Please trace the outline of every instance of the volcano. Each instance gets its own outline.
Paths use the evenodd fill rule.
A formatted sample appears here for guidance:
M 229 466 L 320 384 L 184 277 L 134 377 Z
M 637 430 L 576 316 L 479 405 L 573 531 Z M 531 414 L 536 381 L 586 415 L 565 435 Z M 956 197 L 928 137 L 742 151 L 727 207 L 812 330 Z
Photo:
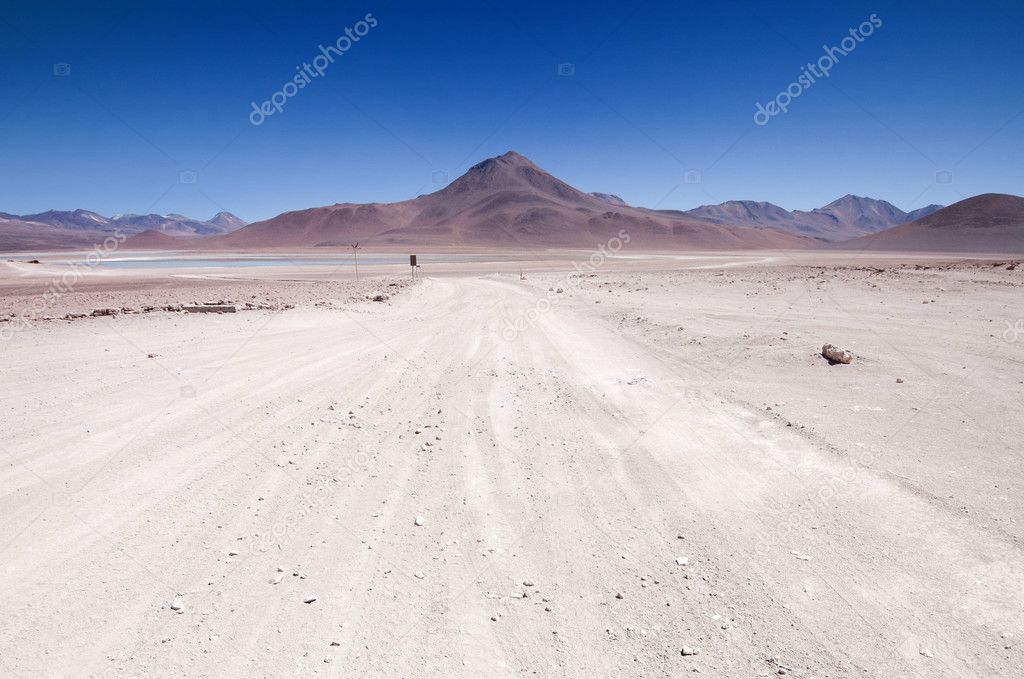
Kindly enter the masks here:
M 357 242 L 367 246 L 510 247 L 559 247 L 588 248 L 627 233 L 631 246 L 654 249 L 716 249 L 797 248 L 814 246 L 814 240 L 773 229 L 714 224 L 687 216 L 669 215 L 613 203 L 575 188 L 548 173 L 517 152 L 513 151 L 482 161 L 442 190 L 398 203 L 340 204 L 285 213 L 269 220 L 253 223 L 230 234 L 202 239 L 205 246 L 247 249 L 294 247 L 341 247 Z

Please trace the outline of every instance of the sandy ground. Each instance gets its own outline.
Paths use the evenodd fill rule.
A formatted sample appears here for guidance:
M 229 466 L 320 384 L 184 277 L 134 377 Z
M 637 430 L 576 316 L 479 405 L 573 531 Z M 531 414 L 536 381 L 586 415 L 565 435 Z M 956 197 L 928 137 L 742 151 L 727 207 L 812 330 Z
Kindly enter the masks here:
M 519 273 L 440 270 L 383 303 L 361 301 L 363 288 L 344 283 L 254 281 L 297 309 L 218 315 L 153 314 L 35 323 L 0 345 L 0 432 L 6 460 L 0 475 L 4 576 L 0 590 L 0 674 L 15 677 L 424 677 L 759 677 L 1019 677 L 1024 584 L 1020 458 L 1024 271 L 976 263 L 840 267 L 805 256 L 743 257 L 607 261 L 594 269 L 550 262 Z M 100 287 L 75 294 L 135 300 L 150 287 L 90 280 Z M 828 341 L 854 351 L 854 364 L 830 366 L 815 353 Z M 28 293 L 25 276 L 7 270 L 8 308 L 17 308 Z M 359 285 L 381 288 L 383 276 Z

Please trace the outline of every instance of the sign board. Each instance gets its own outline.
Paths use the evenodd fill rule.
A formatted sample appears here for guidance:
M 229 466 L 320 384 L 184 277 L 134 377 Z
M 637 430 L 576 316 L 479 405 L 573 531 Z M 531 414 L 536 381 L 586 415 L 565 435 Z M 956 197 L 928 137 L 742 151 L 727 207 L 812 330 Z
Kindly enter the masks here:
M 417 255 L 410 255 L 410 266 L 414 267 L 417 266 Z

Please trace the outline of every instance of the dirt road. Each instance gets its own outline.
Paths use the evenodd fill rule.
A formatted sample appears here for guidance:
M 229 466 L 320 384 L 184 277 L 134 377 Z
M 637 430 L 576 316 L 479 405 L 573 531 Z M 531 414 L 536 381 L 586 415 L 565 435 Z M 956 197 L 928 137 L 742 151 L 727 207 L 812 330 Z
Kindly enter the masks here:
M 1010 677 L 1020 670 L 1024 581 L 1020 548 L 871 469 L 874 452 L 846 455 L 718 390 L 715 371 L 687 364 L 609 325 L 578 299 L 545 303 L 541 288 L 506 277 L 453 277 L 426 280 L 386 304 L 198 317 L 161 314 L 40 326 L 7 342 L 3 350 L 0 503 L 4 576 L 0 591 L 0 662 L 5 676 L 406 677 L 682 677 L 695 670 L 710 677 Z

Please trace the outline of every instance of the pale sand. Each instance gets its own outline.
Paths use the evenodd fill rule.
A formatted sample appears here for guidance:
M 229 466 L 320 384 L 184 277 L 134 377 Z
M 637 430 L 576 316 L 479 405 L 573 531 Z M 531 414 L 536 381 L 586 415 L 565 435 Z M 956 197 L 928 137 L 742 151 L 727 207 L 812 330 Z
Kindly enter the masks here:
M 13 677 L 548 676 L 590 677 L 765 676 L 785 666 L 796 677 L 1010 677 L 1019 671 L 1024 597 L 1020 443 L 1024 434 L 1024 312 L 1020 306 L 1024 272 L 966 262 L 947 269 L 893 268 L 910 257 L 871 256 L 886 272 L 835 267 L 853 256 L 775 254 L 755 265 L 749 253 L 698 260 L 619 259 L 577 275 L 565 256 L 518 263 L 443 268 L 382 304 L 359 300 L 402 270 L 366 282 L 274 282 L 286 272 L 260 272 L 261 283 L 99 276 L 60 300 L 68 309 L 248 290 L 298 304 L 296 310 L 215 315 L 154 314 L 36 323 L 0 344 L 1 436 L 7 458 L 0 477 L 4 577 L 0 586 L 0 674 Z M 42 274 L 15 277 L 6 271 L 0 284 L 6 309 L 18 309 Z M 854 364 L 829 366 L 816 353 L 828 341 L 855 353 Z

